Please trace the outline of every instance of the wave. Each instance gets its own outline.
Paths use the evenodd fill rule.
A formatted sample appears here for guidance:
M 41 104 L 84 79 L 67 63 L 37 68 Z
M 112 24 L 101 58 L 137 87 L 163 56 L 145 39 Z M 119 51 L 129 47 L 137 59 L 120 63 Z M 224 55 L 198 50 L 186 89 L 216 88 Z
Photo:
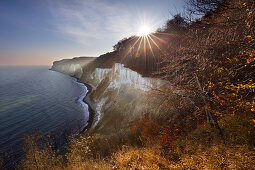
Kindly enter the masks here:
M 78 82 L 77 78 L 71 77 L 73 78 L 73 82 L 76 84 L 77 84 L 82 88 L 82 92 L 81 94 L 76 100 L 77 103 L 81 104 L 82 108 L 83 106 L 85 117 L 88 118 L 89 118 L 89 113 L 88 106 L 84 101 L 85 98 L 88 92 L 88 88 L 85 85 L 85 84 Z M 84 121 L 83 127 L 81 127 L 80 131 L 82 131 L 88 124 L 87 120 L 85 123 Z

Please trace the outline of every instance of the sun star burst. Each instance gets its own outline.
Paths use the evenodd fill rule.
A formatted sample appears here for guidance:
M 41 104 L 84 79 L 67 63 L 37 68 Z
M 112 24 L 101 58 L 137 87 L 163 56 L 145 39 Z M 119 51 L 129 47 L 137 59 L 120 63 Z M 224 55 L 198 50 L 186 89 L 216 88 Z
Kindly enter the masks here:
M 138 36 L 145 36 L 149 35 L 152 31 L 150 27 L 146 25 L 144 25 L 140 27 L 138 34 Z

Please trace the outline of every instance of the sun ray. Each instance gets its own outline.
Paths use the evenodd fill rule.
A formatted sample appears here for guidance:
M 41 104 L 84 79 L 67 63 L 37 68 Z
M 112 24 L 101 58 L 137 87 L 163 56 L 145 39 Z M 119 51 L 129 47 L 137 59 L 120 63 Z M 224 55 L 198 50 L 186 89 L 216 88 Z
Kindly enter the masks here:
M 149 34 L 148 36 L 150 40 L 151 38 L 151 40 L 153 43 L 162 53 L 162 54 L 166 55 L 164 53 L 158 45 L 152 38 Z
M 142 41 L 142 39 L 141 39 L 136 53 L 136 57 L 138 57 L 138 53 L 140 49 Z
M 146 41 L 148 42 L 149 48 L 154 58 L 155 58 L 155 55 L 153 51 L 152 47 L 148 38 L 148 36 L 146 36 Z
M 144 47 L 144 52 L 145 66 L 146 71 L 147 69 L 147 61 L 146 48 L 146 41 L 145 37 L 146 37 L 148 36 L 143 36 L 143 41 L 144 45 L 143 43 Z
M 166 43 L 166 41 L 152 34 L 150 35 L 154 37 L 163 43 Z
M 129 49 L 126 55 L 128 55 L 133 48 L 137 43 L 141 37 L 139 37 L 138 38 L 135 42 Z M 138 37 L 135 37 L 133 38 L 137 38 Z
M 139 38 L 135 37 L 133 38 L 137 38 L 137 39 L 133 45 L 128 49 L 126 55 L 125 54 L 121 61 L 123 61 L 133 49 L 134 47 L 138 42 L 141 38 L 142 37 L 137 37 Z
M 136 36 L 132 36 L 128 41 L 127 39 L 127 43 L 128 43 L 134 39 L 138 37 Z
M 138 37 L 138 38 L 134 44 L 133 44 L 132 48 L 136 45 L 141 38 L 142 37 Z
M 155 34 L 159 34 L 171 36 L 175 36 L 175 34 L 171 33 L 172 34 L 168 33 L 156 32 L 155 33 Z
M 143 41 L 144 45 L 143 43 L 144 47 L 144 55 L 146 58 L 146 43 L 147 45 L 145 37 L 148 37 L 146 36 L 143 37 Z

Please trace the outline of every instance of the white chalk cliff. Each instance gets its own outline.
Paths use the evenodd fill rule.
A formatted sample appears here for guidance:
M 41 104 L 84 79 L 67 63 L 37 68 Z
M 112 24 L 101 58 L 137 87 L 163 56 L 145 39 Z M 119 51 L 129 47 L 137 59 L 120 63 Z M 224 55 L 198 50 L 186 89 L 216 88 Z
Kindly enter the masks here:
M 83 70 L 80 64 L 77 64 L 70 63 L 66 64 L 59 64 L 53 65 L 52 70 L 58 71 L 69 75 L 74 76 L 78 78 L 80 78 L 82 76 L 83 72 Z
M 91 75 L 90 73 L 90 78 L 95 84 L 93 85 L 97 86 L 100 82 L 106 78 L 108 78 L 110 82 L 108 88 L 113 89 L 117 89 L 121 87 L 122 85 L 129 86 L 133 88 L 145 91 L 148 91 L 154 88 L 156 88 L 160 86 L 163 82 L 162 80 L 151 78 L 142 77 L 140 74 L 128 68 L 125 68 L 123 64 L 116 63 L 111 69 L 107 69 L 97 68 L 95 70 Z
M 83 82 L 89 84 L 94 88 L 90 95 L 91 100 L 94 104 L 94 108 L 96 111 L 96 119 L 94 127 L 96 126 L 95 130 L 96 129 L 105 130 L 113 125 L 119 127 L 116 129 L 120 128 L 137 117 L 142 115 L 144 111 L 147 111 L 154 114 L 154 113 L 159 112 L 160 109 L 156 109 L 160 102 L 160 97 L 151 93 L 152 89 L 156 89 L 167 84 L 162 80 L 154 78 L 144 77 L 138 73 L 128 68 L 124 67 L 124 64 L 115 63 L 112 68 L 97 68 L 89 72 L 83 70 L 83 68 L 78 64 L 67 64 L 59 63 L 51 68 L 54 70 L 68 74 L 74 76 L 78 77 Z M 123 121 L 117 119 L 125 119 L 125 124 Z M 83 66 L 84 68 L 87 66 Z

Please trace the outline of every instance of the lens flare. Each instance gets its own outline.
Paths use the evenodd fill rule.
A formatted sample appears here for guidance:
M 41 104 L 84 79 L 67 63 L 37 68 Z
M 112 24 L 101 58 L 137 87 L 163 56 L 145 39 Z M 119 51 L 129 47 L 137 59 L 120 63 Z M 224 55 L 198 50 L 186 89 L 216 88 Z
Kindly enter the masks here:
M 138 31 L 138 36 L 145 36 L 149 35 L 152 31 L 151 28 L 146 25 L 142 25 L 144 26 L 141 26 L 139 32 Z

